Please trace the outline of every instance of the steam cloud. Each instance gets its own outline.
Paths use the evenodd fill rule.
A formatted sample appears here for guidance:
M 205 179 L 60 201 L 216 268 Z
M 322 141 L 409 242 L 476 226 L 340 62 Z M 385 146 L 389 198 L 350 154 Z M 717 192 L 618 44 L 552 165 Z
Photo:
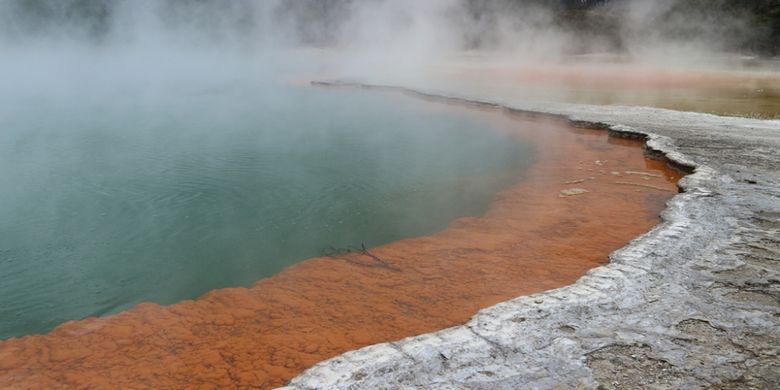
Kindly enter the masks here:
M 517 63 L 557 63 L 576 55 L 597 54 L 625 61 L 670 65 L 711 65 L 725 53 L 742 55 L 773 54 L 780 49 L 773 37 L 779 34 L 780 6 L 766 6 L 764 11 L 777 13 L 762 22 L 750 5 L 767 2 L 672 0 L 339 0 L 0 0 L 0 47 L 5 61 L 0 62 L 0 87 L 13 90 L 18 80 L 51 85 L 87 77 L 93 86 L 121 79 L 147 79 L 164 80 L 227 76 L 241 72 L 268 75 L 280 72 L 319 73 L 321 67 L 336 68 L 339 76 L 359 78 L 369 75 L 406 76 L 464 53 L 486 53 Z
M 704 1 L 684 0 L 563 0 L 557 1 L 521 0 L 233 0 L 3 0 L 0 4 L 0 41 L 6 48 L 40 43 L 67 44 L 78 43 L 97 47 L 115 45 L 147 45 L 167 47 L 193 47 L 216 46 L 235 48 L 310 47 L 390 51 L 399 55 L 434 54 L 459 50 L 498 50 L 536 57 L 546 57 L 589 52 L 619 52 L 641 57 L 653 51 L 676 48 L 679 53 L 733 51 L 772 51 L 758 43 L 771 32 L 767 23 L 760 24 L 749 7 L 741 7 L 725 0 Z

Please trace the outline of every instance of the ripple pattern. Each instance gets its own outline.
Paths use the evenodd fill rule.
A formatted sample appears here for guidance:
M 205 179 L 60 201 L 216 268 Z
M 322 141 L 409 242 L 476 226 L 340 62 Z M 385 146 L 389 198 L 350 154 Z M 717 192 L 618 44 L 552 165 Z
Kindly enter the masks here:
M 233 86 L 201 92 L 196 89 L 152 97 L 128 92 L 98 98 L 42 101 L 20 97 L 0 108 L 3 136 L 0 145 L 0 238 L 0 339 L 46 331 L 67 320 L 116 312 L 146 300 L 166 304 L 198 296 L 214 288 L 248 285 L 302 259 L 317 256 L 331 248 L 373 246 L 442 230 L 455 218 L 483 213 L 496 192 L 514 183 L 533 157 L 529 147 L 466 113 L 391 96 L 268 85 Z

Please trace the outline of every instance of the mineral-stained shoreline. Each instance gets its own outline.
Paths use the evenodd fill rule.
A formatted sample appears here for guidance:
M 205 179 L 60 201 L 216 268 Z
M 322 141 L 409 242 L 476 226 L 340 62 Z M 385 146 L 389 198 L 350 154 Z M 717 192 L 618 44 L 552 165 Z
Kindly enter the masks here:
M 321 362 L 290 382 L 288 389 L 387 388 L 465 389 L 576 388 L 624 389 L 643 388 L 665 388 L 774 389 L 780 384 L 780 197 L 780 121 L 745 119 L 640 107 L 616 107 L 524 102 L 499 102 L 478 98 L 465 98 L 444 92 L 395 88 L 412 94 L 566 117 L 572 121 L 620 132 L 645 135 L 649 149 L 696 171 L 678 183 L 684 192 L 674 197 L 663 214 L 663 223 L 611 255 L 609 264 L 593 269 L 571 286 L 518 298 L 484 309 L 464 325 L 395 342 L 374 345 Z
M 675 195 L 680 174 L 663 161 L 642 155 L 642 140 L 611 137 L 601 130 L 571 127 L 566 121 L 517 115 L 476 107 L 467 112 L 485 123 L 484 131 L 500 132 L 534 146 L 534 164 L 510 178 L 514 184 L 498 193 L 483 215 L 459 218 L 443 230 L 429 236 L 412 237 L 371 248 L 352 247 L 302 261 L 247 288 L 216 289 L 195 300 L 187 300 L 168 306 L 145 303 L 117 314 L 68 322 L 44 335 L 31 335 L 0 342 L 0 388 L 271 388 L 282 385 L 316 363 L 354 349 L 463 324 L 480 309 L 520 296 L 570 285 L 590 269 L 606 263 L 608 254 L 657 225 L 666 202 Z M 464 110 L 464 105 L 420 102 L 427 110 Z M 480 183 L 482 175 L 467 175 L 462 183 L 464 191 Z

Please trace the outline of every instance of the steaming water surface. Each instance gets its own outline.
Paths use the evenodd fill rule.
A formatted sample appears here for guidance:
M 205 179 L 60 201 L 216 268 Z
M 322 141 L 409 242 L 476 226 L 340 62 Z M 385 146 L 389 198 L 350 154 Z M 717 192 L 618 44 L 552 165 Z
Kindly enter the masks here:
M 496 192 L 514 182 L 531 160 L 531 148 L 464 113 L 381 94 L 287 86 L 265 82 L 236 80 L 217 84 L 178 83 L 162 86 L 119 86 L 109 93 L 84 94 L 77 88 L 26 94 L 3 100 L 0 115 L 0 338 L 47 331 L 63 321 L 114 312 L 146 300 L 168 303 L 197 296 L 212 288 L 245 285 L 276 272 L 288 264 L 338 248 L 371 246 L 440 230 L 457 217 L 483 213 Z

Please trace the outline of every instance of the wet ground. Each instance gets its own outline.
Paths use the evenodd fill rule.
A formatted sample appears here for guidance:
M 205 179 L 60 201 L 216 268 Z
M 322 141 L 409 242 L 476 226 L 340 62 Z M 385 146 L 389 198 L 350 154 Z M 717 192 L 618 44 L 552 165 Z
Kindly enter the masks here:
M 709 113 L 719 115 L 772 119 L 780 118 L 780 79 L 774 63 L 744 67 L 731 68 L 725 67 L 697 68 L 627 63 L 585 63 L 572 61 L 555 65 L 508 64 L 485 62 L 478 59 L 444 67 L 440 73 L 449 75 L 446 85 L 455 85 L 473 91 L 477 89 L 487 94 L 531 101 L 546 101 L 583 104 L 641 106 Z

